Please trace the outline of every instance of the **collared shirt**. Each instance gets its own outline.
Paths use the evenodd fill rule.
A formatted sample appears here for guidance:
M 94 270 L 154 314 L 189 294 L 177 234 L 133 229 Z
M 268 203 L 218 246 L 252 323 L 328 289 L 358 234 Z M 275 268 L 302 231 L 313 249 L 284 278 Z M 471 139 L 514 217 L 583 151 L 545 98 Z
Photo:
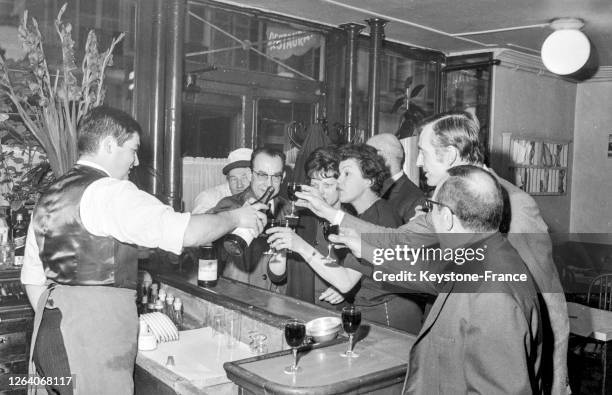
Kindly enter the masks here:
M 194 203 L 194 207 L 192 211 L 193 214 L 205 213 L 209 210 L 216 206 L 219 201 L 225 197 L 233 195 L 230 190 L 229 185 L 226 181 L 225 183 L 214 186 L 210 188 L 206 189 L 199 193 L 195 199 Z
M 403 170 L 393 175 L 391 178 L 393 181 L 394 182 L 398 181 L 404 174 L 404 172 Z
M 179 255 L 182 249 L 184 232 L 190 219 L 190 213 L 177 213 L 169 206 L 164 204 L 156 198 L 144 191 L 140 190 L 131 181 L 115 179 L 109 176 L 96 180 L 85 189 L 80 204 L 80 214 L 83 225 L 87 231 L 97 236 L 112 237 L 122 242 L 134 244 L 149 248 L 159 248 Z M 33 228 L 30 223 L 27 236 L 21 278 L 22 284 L 41 285 L 46 283 L 46 278 L 43 266 L 39 256 L 39 249 L 35 239 Z M 79 160 L 78 164 L 92 167 L 108 173 L 105 169 L 98 165 L 89 161 Z

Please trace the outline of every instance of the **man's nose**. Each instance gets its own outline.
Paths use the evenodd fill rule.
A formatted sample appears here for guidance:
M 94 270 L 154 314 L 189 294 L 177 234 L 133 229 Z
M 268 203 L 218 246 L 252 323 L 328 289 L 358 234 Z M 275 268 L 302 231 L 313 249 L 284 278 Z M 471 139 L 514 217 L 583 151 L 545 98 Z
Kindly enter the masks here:
M 417 156 L 416 162 L 416 166 L 419 167 L 423 167 L 423 156 L 421 152 L 419 152 Z
M 138 154 L 135 153 L 134 158 L 133 167 L 137 167 L 139 164 Z

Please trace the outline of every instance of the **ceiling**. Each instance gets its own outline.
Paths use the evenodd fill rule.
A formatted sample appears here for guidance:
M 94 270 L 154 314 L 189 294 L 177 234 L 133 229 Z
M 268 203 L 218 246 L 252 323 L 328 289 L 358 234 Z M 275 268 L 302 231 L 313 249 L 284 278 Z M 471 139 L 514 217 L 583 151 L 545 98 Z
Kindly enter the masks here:
M 486 31 L 496 29 L 545 24 L 558 17 L 573 17 L 582 19 L 585 23 L 584 31 L 591 41 L 598 58 L 599 66 L 612 66 L 612 0 L 606 0 L 238 0 L 221 0 L 220 2 L 286 15 L 331 26 L 349 22 L 364 23 L 364 19 L 374 16 L 390 20 L 385 29 L 385 39 L 424 48 L 437 50 L 450 54 L 490 50 L 494 48 L 506 48 L 538 56 L 543 41 L 553 30 L 548 27 L 536 27 L 520 30 L 452 37 L 453 34 Z

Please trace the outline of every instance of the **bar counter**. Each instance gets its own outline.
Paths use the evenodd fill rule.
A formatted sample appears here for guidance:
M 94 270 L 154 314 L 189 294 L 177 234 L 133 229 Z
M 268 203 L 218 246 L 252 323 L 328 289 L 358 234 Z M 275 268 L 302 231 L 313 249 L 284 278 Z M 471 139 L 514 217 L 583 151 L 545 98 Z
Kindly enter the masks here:
M 214 313 L 222 309 L 237 317 L 239 323 L 233 336 L 240 342 L 248 344 L 248 333 L 253 330 L 266 335 L 268 353 L 231 361 L 221 361 L 228 377 L 220 383 L 218 377 L 208 382 L 200 377 L 196 380 L 189 380 L 145 356 L 148 352 L 139 352 L 135 376 L 136 393 L 150 393 L 152 389 L 159 393 L 204 394 L 209 393 L 220 394 L 240 393 L 271 394 L 399 393 L 406 373 L 409 351 L 415 339 L 414 335 L 363 320 L 353 349 L 360 354 L 359 358 L 349 359 L 340 357 L 340 353 L 347 349 L 347 339 L 342 331 L 336 341 L 300 348 L 299 365 L 303 369 L 296 375 L 285 374 L 282 369 L 292 362 L 291 351 L 284 340 L 284 321 L 290 318 L 298 318 L 306 321 L 325 316 L 340 316 L 338 311 L 330 310 L 289 297 L 220 277 L 217 287 L 210 289 L 197 286 L 197 268 L 192 265 L 167 265 L 141 265 L 141 270 L 146 270 L 158 281 L 183 300 L 186 330 L 211 326 Z M 201 355 L 201 359 L 214 358 L 212 351 L 209 355 Z

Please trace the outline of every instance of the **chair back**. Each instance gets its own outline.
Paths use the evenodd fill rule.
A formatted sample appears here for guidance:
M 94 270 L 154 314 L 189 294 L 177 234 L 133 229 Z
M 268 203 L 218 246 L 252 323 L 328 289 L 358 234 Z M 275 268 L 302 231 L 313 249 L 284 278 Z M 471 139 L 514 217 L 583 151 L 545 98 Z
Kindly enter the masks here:
M 596 277 L 592 280 L 589 286 L 587 298 L 587 304 L 590 306 L 596 306 L 600 309 L 610 311 L 612 311 L 612 273 L 606 273 L 608 274 L 603 274 Z M 590 302 L 592 298 L 594 302 Z

